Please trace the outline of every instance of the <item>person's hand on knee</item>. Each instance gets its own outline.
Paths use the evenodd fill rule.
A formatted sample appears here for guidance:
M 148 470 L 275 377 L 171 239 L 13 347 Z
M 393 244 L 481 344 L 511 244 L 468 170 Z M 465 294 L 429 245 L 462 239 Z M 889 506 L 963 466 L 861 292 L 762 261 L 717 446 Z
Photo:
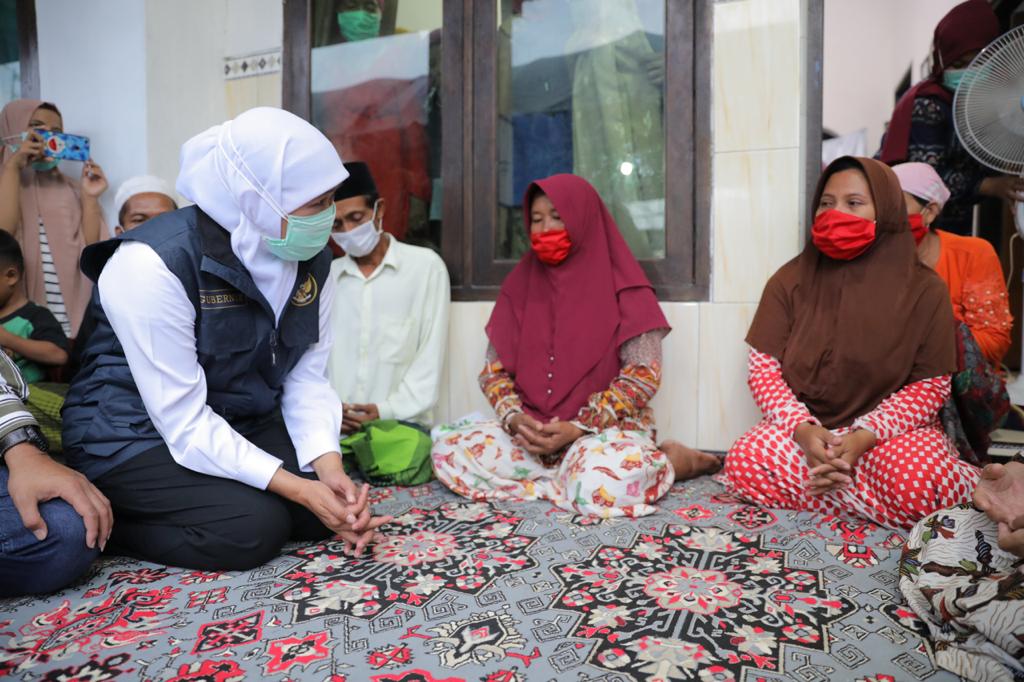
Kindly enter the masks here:
M 38 508 L 39 503 L 59 498 L 65 500 L 82 518 L 85 526 L 87 547 L 104 549 L 112 531 L 113 525 L 113 515 L 109 500 L 81 474 L 60 464 L 29 443 L 21 443 L 9 449 L 3 456 L 9 471 L 8 491 L 25 527 L 41 541 L 47 537 L 48 530 Z

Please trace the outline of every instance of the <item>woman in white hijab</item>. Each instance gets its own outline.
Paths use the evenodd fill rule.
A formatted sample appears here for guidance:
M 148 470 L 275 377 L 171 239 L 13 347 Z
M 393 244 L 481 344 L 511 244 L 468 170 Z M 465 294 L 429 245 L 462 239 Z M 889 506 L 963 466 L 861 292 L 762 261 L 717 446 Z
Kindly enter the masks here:
M 348 552 L 361 553 L 385 518 L 372 518 L 365 485 L 360 491 L 344 473 L 338 448 L 341 419 L 339 404 L 324 374 L 331 341 L 328 316 L 333 292 L 327 243 L 334 220 L 332 192 L 348 176 L 335 149 L 322 134 L 306 122 L 282 110 L 258 107 L 192 138 L 182 148 L 177 191 L 196 205 L 159 216 L 114 240 L 98 244 L 83 255 L 82 270 L 98 283 L 90 309 L 97 325 L 85 343 L 81 369 L 71 385 L 64 411 L 64 446 L 70 463 L 96 484 L 110 500 L 116 517 L 110 544 L 119 552 L 162 563 L 209 570 L 249 569 L 273 558 L 288 539 L 318 540 L 341 533 Z

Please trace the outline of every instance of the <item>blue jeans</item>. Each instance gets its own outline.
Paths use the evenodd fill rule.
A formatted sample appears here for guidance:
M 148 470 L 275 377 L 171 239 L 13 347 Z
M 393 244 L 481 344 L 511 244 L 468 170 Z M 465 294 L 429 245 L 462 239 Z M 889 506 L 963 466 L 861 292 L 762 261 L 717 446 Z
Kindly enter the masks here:
M 79 514 L 64 500 L 56 499 L 40 504 L 39 509 L 47 527 L 47 536 L 41 542 L 25 527 L 8 493 L 8 469 L 0 465 L 0 597 L 52 592 L 65 587 L 83 575 L 99 554 L 99 549 L 89 549 L 85 543 L 85 525 Z

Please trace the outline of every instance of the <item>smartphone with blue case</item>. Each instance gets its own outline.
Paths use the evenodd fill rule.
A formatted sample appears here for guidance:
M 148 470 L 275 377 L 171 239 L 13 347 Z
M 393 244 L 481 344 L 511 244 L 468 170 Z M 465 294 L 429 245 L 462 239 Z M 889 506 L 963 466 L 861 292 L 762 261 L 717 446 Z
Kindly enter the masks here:
M 90 143 L 89 138 L 82 136 L 65 133 L 59 133 L 38 129 L 34 131 L 42 137 L 46 156 L 53 159 L 85 162 L 90 158 Z

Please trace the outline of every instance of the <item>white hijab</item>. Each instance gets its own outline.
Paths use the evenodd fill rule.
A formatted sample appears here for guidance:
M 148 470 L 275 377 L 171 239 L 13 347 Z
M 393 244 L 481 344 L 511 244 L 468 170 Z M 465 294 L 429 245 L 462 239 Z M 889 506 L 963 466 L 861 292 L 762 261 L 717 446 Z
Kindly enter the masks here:
M 232 250 L 251 275 L 257 287 L 279 318 L 293 291 L 297 272 L 297 263 L 280 260 L 265 247 L 264 238 L 281 238 L 281 218 L 346 180 L 348 174 L 338 153 L 329 140 L 311 124 L 284 110 L 259 106 L 189 139 L 182 147 L 176 189 L 182 196 L 195 203 L 216 222 L 230 233 Z

